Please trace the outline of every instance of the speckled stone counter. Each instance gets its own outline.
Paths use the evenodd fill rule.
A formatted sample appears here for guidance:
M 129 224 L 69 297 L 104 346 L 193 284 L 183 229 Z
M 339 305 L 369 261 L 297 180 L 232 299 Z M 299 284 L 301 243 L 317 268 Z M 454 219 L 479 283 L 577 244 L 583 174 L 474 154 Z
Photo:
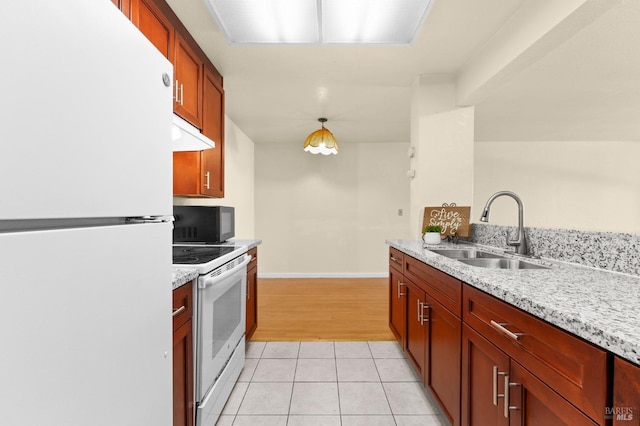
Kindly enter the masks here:
M 231 239 L 226 242 L 226 244 L 240 245 L 244 245 L 247 246 L 248 250 L 252 249 L 252 248 L 256 247 L 262 243 L 262 240 L 258 239 Z
M 490 269 L 472 266 L 432 252 L 427 249 L 462 248 L 469 245 L 445 243 L 424 248 L 422 241 L 408 240 L 386 240 L 387 244 L 474 287 L 479 289 L 619 356 L 640 365 L 640 277 L 623 274 L 545 259 L 540 262 L 554 266 L 550 269 L 520 270 Z M 484 246 L 471 246 L 501 253 L 501 251 Z
M 198 275 L 198 270 L 194 269 L 174 268 L 173 272 L 172 281 L 172 289 L 174 290 L 179 287 L 197 278 L 199 274 Z

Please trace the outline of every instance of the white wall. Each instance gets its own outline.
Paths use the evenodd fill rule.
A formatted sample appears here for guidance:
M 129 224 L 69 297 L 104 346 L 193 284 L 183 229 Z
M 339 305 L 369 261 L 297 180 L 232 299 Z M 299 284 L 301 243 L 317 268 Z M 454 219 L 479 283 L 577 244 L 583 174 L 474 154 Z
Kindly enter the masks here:
M 236 238 L 256 238 L 255 225 L 254 180 L 254 143 L 225 115 L 225 198 L 188 198 L 174 197 L 174 205 L 222 205 L 235 207 L 236 215 Z
M 525 208 L 525 226 L 599 231 L 640 233 L 640 142 L 589 141 L 561 142 L 536 141 L 532 142 L 475 142 L 474 213 L 478 216 L 487 199 L 494 193 L 501 190 L 511 190 L 522 198 Z M 495 201 L 491 209 L 490 223 L 500 225 L 517 225 L 517 207 L 514 201 L 504 196 Z M 479 217 L 474 216 L 471 221 L 478 222 Z
M 411 230 L 413 239 L 421 239 L 424 209 L 428 206 L 440 206 L 444 203 L 465 206 L 471 205 L 473 192 L 474 146 L 474 107 L 456 107 L 455 102 L 456 89 L 453 76 L 447 75 L 424 75 L 417 78 L 413 85 L 411 116 L 411 144 L 415 149 L 415 154 L 410 163 L 412 169 L 416 172 L 410 186 L 411 212 Z
M 302 140 L 299 146 L 280 144 L 256 145 L 256 237 L 263 239 L 260 249 L 260 276 L 386 276 L 388 247 L 384 243 L 384 239 L 408 238 L 409 181 L 406 177 L 408 143 L 359 143 L 341 144 L 339 155 L 331 156 L 313 155 L 302 151 Z M 404 215 L 398 217 L 398 209 L 403 209 Z

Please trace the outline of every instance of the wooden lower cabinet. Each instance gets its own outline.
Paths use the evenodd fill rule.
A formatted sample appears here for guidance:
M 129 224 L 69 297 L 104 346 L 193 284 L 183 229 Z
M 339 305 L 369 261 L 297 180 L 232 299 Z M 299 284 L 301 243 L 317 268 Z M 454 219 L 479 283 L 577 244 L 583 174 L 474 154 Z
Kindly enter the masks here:
M 425 293 L 417 285 L 406 279 L 406 299 L 407 303 L 406 310 L 406 343 L 404 348 L 406 356 L 412 364 L 419 376 L 425 381 L 427 360 L 426 359 L 429 328 L 423 317 L 424 307 L 426 300 Z
M 252 258 L 247 269 L 247 290 L 246 313 L 246 339 L 249 340 L 257 329 L 258 322 L 257 307 L 258 290 L 257 285 L 257 271 L 258 267 L 257 256 L 257 248 L 253 248 L 247 252 Z
M 588 417 L 574 406 L 544 383 L 533 374 L 512 359 L 510 363 L 509 376 L 505 376 L 505 387 L 508 383 L 509 390 L 508 397 L 503 398 L 504 404 L 508 405 L 508 411 L 503 414 L 509 415 L 510 425 L 569 425 L 573 426 L 590 425 L 597 425 L 598 423 Z
M 426 299 L 427 305 L 423 312 L 424 321 L 428 324 L 426 354 L 427 364 L 425 383 L 439 403 L 446 417 L 452 425 L 460 425 L 461 371 L 460 367 L 461 359 L 461 320 L 447 309 L 427 294 Z
M 405 347 L 405 339 L 406 315 L 405 311 L 406 301 L 406 286 L 403 275 L 394 269 L 390 269 L 389 276 L 389 325 L 390 329 L 396 338 L 401 347 Z
M 405 356 L 439 405 L 451 425 L 611 425 L 634 425 L 640 425 L 640 367 L 616 357 L 615 364 L 611 354 L 583 340 L 474 287 L 463 283 L 424 263 L 391 247 L 389 253 L 389 325 L 403 349 Z
M 462 424 L 480 426 L 487 425 L 509 425 L 509 419 L 503 415 L 504 378 L 509 370 L 509 357 L 467 325 L 463 324 L 462 332 Z
M 194 375 L 193 366 L 193 324 L 192 320 L 193 314 L 193 299 L 192 295 L 193 289 L 193 283 L 188 283 L 173 291 L 173 426 L 194 426 L 194 386 L 193 379 Z
M 607 356 L 606 352 L 521 310 L 469 285 L 463 287 L 463 318 L 464 322 L 496 346 L 559 395 L 598 423 L 605 424 L 605 410 L 607 403 L 607 389 L 609 385 L 607 375 Z
M 463 424 L 475 425 L 596 425 L 596 423 L 545 384 L 534 375 L 466 324 L 463 327 L 463 337 L 462 418 Z
M 405 348 L 406 322 L 406 286 L 402 272 L 403 254 L 390 247 L 389 257 L 389 326 L 401 348 Z
M 612 406 L 607 408 L 608 412 L 607 417 L 613 420 L 613 425 L 618 426 L 636 426 L 640 425 L 640 366 L 631 363 L 616 356 L 614 360 L 613 387 L 613 402 Z
M 389 317 L 390 328 L 402 346 L 406 357 L 440 406 L 448 421 L 453 425 L 460 425 L 460 359 L 461 319 L 438 301 L 443 297 L 440 290 L 444 290 L 444 294 L 459 292 L 460 282 L 448 276 L 444 279 L 438 278 L 437 291 L 432 287 L 434 272 L 430 266 L 417 264 L 415 259 L 390 251 L 389 294 Z M 403 259 L 403 270 L 411 270 L 410 274 L 401 274 L 395 259 Z M 450 285 L 454 287 L 451 291 L 447 290 Z

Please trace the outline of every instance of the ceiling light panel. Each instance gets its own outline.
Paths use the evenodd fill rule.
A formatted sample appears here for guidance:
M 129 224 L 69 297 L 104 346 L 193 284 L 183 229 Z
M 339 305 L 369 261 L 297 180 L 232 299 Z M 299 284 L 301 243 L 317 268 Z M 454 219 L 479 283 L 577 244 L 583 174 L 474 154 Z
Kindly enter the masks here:
M 230 44 L 279 43 L 290 43 L 315 44 L 319 43 L 318 5 L 317 0 L 207 0 L 208 5 Z
M 387 44 L 411 44 L 430 8 L 432 0 L 321 0 L 322 20 L 322 35 L 324 43 L 342 43 Z
M 287 43 L 300 44 L 410 44 L 414 39 L 434 0 L 206 0 L 209 7 L 230 44 L 256 44 L 260 43 L 283 44 Z

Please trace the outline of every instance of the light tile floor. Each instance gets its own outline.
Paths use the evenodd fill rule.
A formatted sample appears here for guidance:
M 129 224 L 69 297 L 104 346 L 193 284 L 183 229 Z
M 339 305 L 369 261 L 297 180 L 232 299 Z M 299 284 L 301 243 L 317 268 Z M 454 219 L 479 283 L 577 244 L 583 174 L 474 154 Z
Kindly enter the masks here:
M 430 398 L 426 396 L 424 389 L 396 343 L 383 341 L 367 342 L 248 342 L 245 367 L 217 423 L 218 426 L 240 425 L 263 426 L 385 426 L 390 425 L 413 426 L 439 426 L 447 424 Z

